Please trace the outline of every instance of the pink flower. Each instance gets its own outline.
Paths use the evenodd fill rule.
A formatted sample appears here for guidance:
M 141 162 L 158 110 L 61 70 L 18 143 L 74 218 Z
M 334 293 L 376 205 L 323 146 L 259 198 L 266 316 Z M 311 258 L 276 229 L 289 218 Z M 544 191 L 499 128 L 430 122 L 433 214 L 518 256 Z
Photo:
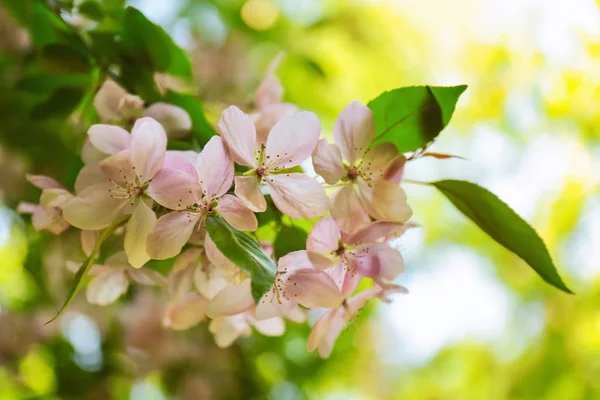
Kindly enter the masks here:
M 378 298 L 384 301 L 389 302 L 387 296 L 394 293 L 407 293 L 406 289 L 400 286 L 392 285 L 384 289 L 378 286 L 363 291 L 350 298 L 343 300 L 341 307 L 331 309 L 326 312 L 315 324 L 308 339 L 308 351 L 318 350 L 319 355 L 323 358 L 329 357 L 333 349 L 335 342 L 344 328 L 347 322 L 353 319 L 364 306 L 367 301 L 374 298 Z
M 177 255 L 188 240 L 197 225 L 201 225 L 207 216 L 217 213 L 236 229 L 244 231 L 254 231 L 257 227 L 256 217 L 244 204 L 240 199 L 227 193 L 233 182 L 234 171 L 233 162 L 220 137 L 213 137 L 198 156 L 194 165 L 181 156 L 167 157 L 163 168 L 157 173 L 148 189 L 148 194 L 161 205 L 173 211 L 159 218 L 147 239 L 147 250 L 151 257 L 157 259 L 165 259 Z
M 406 196 L 402 188 L 398 186 L 402 176 L 405 157 L 399 153 L 392 143 L 383 143 L 371 149 L 368 148 L 375 137 L 375 128 L 372 112 L 358 101 L 353 101 L 340 114 L 334 125 L 334 144 L 330 144 L 324 139 L 320 140 L 313 154 L 313 165 L 317 173 L 322 176 L 327 183 L 333 185 L 341 181 L 344 185 L 332 197 L 331 213 L 344 232 L 353 233 L 369 224 L 372 217 L 378 220 L 387 220 L 397 222 L 406 222 L 413 213 L 406 203 Z
M 363 277 L 368 277 L 383 285 L 387 281 L 392 280 L 405 269 L 401 252 L 380 241 L 396 236 L 404 231 L 405 225 L 383 221 L 374 223 L 352 235 L 344 234 L 332 217 L 324 217 L 316 224 L 308 236 L 307 243 L 307 250 L 315 262 L 315 255 L 329 257 L 331 267 L 327 268 L 327 272 L 339 286 L 344 296 L 348 296 L 356 289 Z M 322 266 L 326 264 L 321 261 Z
M 321 185 L 315 180 L 301 173 L 285 173 L 285 169 L 296 166 L 309 157 L 316 145 L 320 134 L 320 123 L 314 113 L 302 112 L 283 118 L 271 130 L 265 145 L 261 145 L 257 138 L 255 126 L 250 118 L 233 105 L 224 111 L 218 124 L 219 131 L 229 149 L 234 161 L 251 169 L 243 175 L 235 178 L 235 193 L 252 211 L 261 212 L 266 210 L 266 202 L 260 188 L 261 183 L 265 183 L 277 208 L 292 218 L 311 218 L 322 215 L 329 210 L 329 201 Z
M 40 204 L 35 204 L 23 202 L 19 203 L 16 211 L 26 214 L 32 214 L 32 222 L 34 227 L 37 231 L 46 230 L 56 235 L 58 235 L 65 231 L 70 225 L 63 217 L 63 213 L 62 209 L 66 202 L 74 197 L 62 185 L 52 178 L 40 175 L 26 175 L 26 179 L 35 186 L 43 190 L 40 199 Z
M 161 168 L 165 158 L 167 138 L 162 126 L 151 118 L 145 117 L 137 120 L 130 134 L 120 127 L 105 125 L 93 125 L 88 132 L 89 137 L 94 146 L 111 155 L 98 164 L 103 176 L 94 171 L 94 166 L 83 167 L 75 186 L 80 190 L 77 196 L 66 203 L 63 209 L 65 219 L 72 225 L 81 229 L 96 230 L 108 227 L 119 215 L 132 214 L 127 224 L 124 245 L 130 264 L 138 269 L 150 259 L 146 251 L 146 236 L 157 220 L 152 207 L 152 200 L 146 196 L 149 184 Z
M 265 320 L 257 320 L 251 311 L 246 311 L 241 313 L 229 316 L 221 316 L 213 319 L 209 326 L 210 333 L 213 333 L 215 341 L 218 347 L 225 348 L 230 346 L 240 337 L 246 337 L 251 335 L 252 331 L 251 326 L 264 335 L 269 336 L 280 336 L 284 333 L 285 327 L 284 322 L 281 318 L 276 317 Z
M 297 111 L 297 107 L 292 104 L 282 102 L 283 94 L 283 88 L 279 80 L 275 75 L 275 71 L 278 67 L 282 59 L 284 54 L 280 53 L 269 64 L 266 75 L 255 92 L 255 100 L 256 112 L 250 116 L 253 118 L 256 129 L 257 139 L 261 144 L 266 144 L 269 133 L 276 123 L 285 117 L 291 115 Z

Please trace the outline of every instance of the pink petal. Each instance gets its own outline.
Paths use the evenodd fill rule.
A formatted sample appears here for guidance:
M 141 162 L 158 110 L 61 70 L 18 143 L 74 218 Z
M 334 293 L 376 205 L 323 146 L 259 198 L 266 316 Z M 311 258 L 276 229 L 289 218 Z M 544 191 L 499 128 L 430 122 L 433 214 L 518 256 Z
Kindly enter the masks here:
M 98 275 L 93 278 L 88 285 L 86 291 L 86 298 L 89 303 L 104 306 L 112 303 L 118 299 L 123 294 L 128 290 L 128 281 L 124 271 L 122 270 L 109 270 Z
M 105 158 L 107 154 L 100 151 L 94 147 L 88 138 L 86 138 L 82 147 L 80 156 L 82 161 L 86 164 L 91 163 L 96 163 L 100 161 Z
M 368 176 L 371 181 L 378 179 L 383 178 L 389 167 L 392 163 L 400 155 L 395 145 L 391 143 L 381 143 L 366 152 L 363 157 L 361 170 L 364 170 L 364 175 Z
M 63 185 L 62 185 L 54 179 L 50 177 L 39 175 L 26 174 L 25 176 L 28 182 L 37 187 L 41 189 L 65 189 Z
M 36 231 L 46 230 L 56 235 L 61 234 L 70 226 L 68 222 L 64 220 L 61 210 L 56 207 L 45 208 L 43 207 L 37 207 L 32 214 L 32 223 Z
M 19 202 L 16 209 L 18 213 L 25 214 L 32 214 L 39 208 L 44 208 L 36 204 L 35 204 L 27 202 Z
M 266 144 L 271 129 L 281 120 L 287 116 L 290 116 L 297 112 L 297 107 L 294 105 L 286 103 L 277 103 L 275 104 L 271 104 L 261 108 L 258 113 L 253 116 L 257 134 L 257 141 L 262 144 Z
M 190 237 L 194 228 L 200 217 L 199 215 L 195 215 L 187 212 L 175 211 L 160 217 L 147 237 L 146 250 L 149 256 L 153 259 L 165 259 L 173 257 L 180 253 L 182 248 L 186 243 Z
M 335 122 L 333 134 L 335 143 L 338 145 L 345 160 L 354 165 L 368 148 L 375 136 L 375 127 L 372 113 L 370 109 L 357 101 L 353 101 L 344 108 Z
M 175 272 L 183 270 L 189 267 L 195 267 L 200 265 L 200 258 L 203 254 L 203 249 L 196 247 L 192 247 L 194 248 L 189 248 L 181 253 L 173 264 L 171 271 Z
M 334 144 L 329 144 L 326 139 L 320 139 L 313 153 L 312 158 L 313 165 L 315 172 L 324 178 L 325 182 L 329 184 L 335 184 L 339 182 L 346 173 L 346 169 L 344 167 L 340 150 L 338 146 Z
M 225 142 L 234 161 L 239 164 L 251 167 L 257 166 L 254 154 L 256 139 L 256 131 L 253 123 L 249 116 L 244 113 L 238 108 L 234 106 L 231 106 L 222 112 L 221 118 L 218 124 L 218 129 L 222 138 Z
M 394 183 L 399 184 L 402 180 L 404 172 L 404 167 L 406 163 L 407 159 L 404 155 L 400 154 L 389 163 L 384 173 L 383 179 L 387 180 Z
M 164 326 L 176 330 L 186 330 L 198 324 L 205 318 L 206 300 L 200 295 L 193 293 L 188 293 L 182 298 L 169 305 L 164 314 L 162 322 Z
M 168 168 L 180 170 L 186 173 L 191 176 L 198 181 L 198 176 L 195 165 L 198 157 L 198 153 L 191 151 L 167 151 L 165 155 L 164 163 L 162 168 Z
M 150 260 L 150 257 L 146 251 L 146 241 L 147 237 L 157 220 L 154 211 L 143 201 L 139 201 L 133 212 L 131 217 L 127 223 L 124 241 L 124 248 L 128 258 L 129 264 L 135 268 L 141 268 L 146 262 Z
M 82 248 L 85 255 L 89 257 L 98 240 L 99 236 L 99 231 L 95 230 L 81 230 L 80 237 Z
M 310 157 L 318 142 L 320 134 L 321 128 L 320 122 L 315 114 L 308 112 L 300 112 L 292 116 L 285 117 L 275 125 L 269 134 L 266 145 L 266 164 L 271 172 L 279 168 L 290 168 L 299 164 L 303 161 Z
M 344 242 L 350 245 L 362 243 L 376 242 L 382 240 L 386 240 L 391 237 L 395 237 L 399 233 L 405 230 L 405 224 L 395 222 L 383 221 L 374 222 L 352 235 L 345 235 Z
M 125 150 L 110 156 L 99 162 L 99 168 L 106 177 L 116 182 L 122 182 L 135 183 L 135 172 L 131 163 L 130 154 L 130 150 Z
M 347 184 L 334 194 L 332 199 L 331 214 L 342 231 L 348 233 L 353 233 L 363 228 L 371 222 L 368 214 L 363 205 L 363 203 L 356 192 L 352 184 Z
M 108 121 L 113 121 L 120 120 L 122 116 L 119 108 L 122 98 L 129 94 L 128 92 L 112 80 L 106 80 L 96 94 L 94 98 L 94 106 L 101 120 Z
M 142 285 L 166 287 L 167 282 L 164 276 L 160 273 L 154 270 L 148 268 L 136 269 L 128 268 L 127 273 L 132 281 Z
M 95 148 L 103 153 L 112 155 L 128 149 L 130 148 L 131 136 L 126 130 L 118 126 L 101 124 L 91 125 L 88 131 L 88 137 L 91 143 Z
M 256 217 L 253 212 L 248 209 L 241 200 L 234 196 L 226 194 L 219 199 L 219 203 L 216 209 L 219 214 L 234 228 L 241 231 L 256 231 L 258 224 Z
M 378 180 L 373 187 L 372 194 L 367 193 L 362 197 L 367 199 L 366 203 L 370 204 L 370 211 L 374 217 L 380 220 L 384 220 L 398 222 L 402 223 L 408 221 L 412 215 L 412 210 L 407 203 L 406 193 L 399 185 L 383 180 Z M 366 192 L 361 188 L 361 193 Z
M 348 268 L 347 262 L 340 261 L 334 266 L 325 272 L 333 279 L 336 284 L 340 289 L 343 296 L 345 298 L 352 294 L 356 289 L 364 276 L 358 273 L 354 267 Z
M 292 308 L 296 306 L 295 301 L 286 298 L 282 295 L 277 296 L 274 288 L 271 288 L 261 299 L 257 305 L 255 314 L 258 320 L 263 320 L 285 315 L 287 308 Z
M 159 102 L 151 105 L 144 112 L 144 116 L 153 118 L 163 126 L 169 138 L 174 139 L 181 138 L 187 135 L 190 131 L 192 127 L 192 122 L 190 116 L 184 109 L 167 103 Z
M 388 244 L 382 243 L 369 243 L 371 244 L 361 245 L 352 251 L 356 255 L 353 259 L 353 265 L 360 274 L 375 279 L 380 279 L 393 280 L 397 276 L 404 271 L 404 263 L 402 255 L 398 250 L 391 248 Z
M 95 230 L 106 228 L 118 217 L 129 203 L 129 199 L 124 199 L 111 197 L 111 192 L 115 187 L 111 182 L 94 185 L 85 189 L 74 198 L 68 201 L 63 207 L 63 216 L 70 224 L 80 229 Z
M 215 344 L 220 348 L 225 348 L 230 346 L 235 340 L 241 336 L 248 336 L 252 333 L 251 329 L 246 320 L 245 313 L 233 316 L 225 317 L 219 317 L 212 320 L 209 326 L 209 331 L 214 334 Z
M 327 254 L 338 249 L 341 236 L 340 229 L 332 217 L 322 217 L 314 226 L 307 239 L 306 246 L 307 250 L 313 252 L 323 254 Z
M 74 185 L 75 193 L 78 194 L 86 188 L 100 183 L 106 183 L 107 179 L 106 175 L 102 172 L 99 166 L 98 162 L 92 162 L 84 165 L 81 169 L 78 174 Z
M 309 308 L 323 307 L 332 308 L 339 306 L 343 300 L 343 296 L 338 287 L 331 277 L 324 272 L 312 268 L 310 269 L 300 269 L 291 274 L 285 283 L 285 293 L 286 297 L 296 300 L 300 305 Z
M 235 271 L 237 271 L 237 266 L 226 257 L 216 246 L 216 245 L 207 233 L 205 238 L 205 242 L 204 244 L 206 255 L 209 261 L 213 264 L 219 269 L 221 273 L 225 275 L 229 275 Z
M 198 290 L 206 299 L 210 300 L 214 298 L 216 294 L 220 292 L 228 283 L 215 266 L 207 262 L 205 265 L 200 266 L 195 269 L 194 278 L 195 285 Z
M 259 86 L 256 91 L 255 100 L 256 109 L 260 109 L 267 106 L 272 104 L 279 103 L 283 96 L 283 88 L 278 78 L 272 74 L 268 74 L 263 80 Z
M 312 218 L 323 215 L 329 211 L 330 203 L 323 188 L 316 180 L 301 173 L 289 173 L 291 174 L 271 175 L 264 177 L 268 187 L 273 201 L 277 208 L 285 214 L 293 218 L 299 219 L 306 218 Z
M 44 207 L 57 207 L 61 208 L 67 201 L 74 197 L 73 195 L 64 189 L 44 189 L 40 197 L 40 204 Z
M 166 152 L 167 138 L 166 134 L 162 126 L 156 121 L 149 117 L 144 117 L 137 120 L 132 130 L 131 137 L 131 162 L 135 170 L 136 175 L 139 177 L 141 182 L 148 182 L 159 171 L 162 166 Z
M 266 210 L 267 206 L 265 198 L 260 189 L 260 180 L 255 176 L 235 176 L 235 187 L 234 192 L 237 198 L 241 200 L 247 208 L 254 212 L 262 212 Z
M 251 283 L 250 279 L 246 279 L 241 284 L 237 285 L 229 284 L 218 293 L 209 303 L 206 313 L 211 318 L 222 316 L 234 315 L 242 312 L 251 307 L 254 303 L 251 293 Z
M 333 349 L 334 344 L 344 327 L 345 323 L 343 316 L 343 310 L 333 309 L 325 313 L 314 325 L 308 340 L 308 350 L 312 351 L 318 348 L 319 355 L 323 358 L 329 357 Z
M 202 189 L 199 184 L 197 179 L 182 170 L 165 167 L 161 169 L 154 177 L 146 191 L 146 193 L 162 206 L 172 210 L 184 210 L 192 206 L 196 203 L 200 202 Z
M 266 336 L 281 336 L 285 331 L 285 324 L 282 318 L 278 317 L 262 320 L 257 320 L 251 317 L 247 317 L 250 321 L 257 331 Z
M 198 156 L 196 164 L 196 169 L 203 191 L 205 197 L 210 201 L 221 196 L 227 192 L 233 183 L 234 169 L 233 162 L 221 138 L 217 136 L 213 136 Z

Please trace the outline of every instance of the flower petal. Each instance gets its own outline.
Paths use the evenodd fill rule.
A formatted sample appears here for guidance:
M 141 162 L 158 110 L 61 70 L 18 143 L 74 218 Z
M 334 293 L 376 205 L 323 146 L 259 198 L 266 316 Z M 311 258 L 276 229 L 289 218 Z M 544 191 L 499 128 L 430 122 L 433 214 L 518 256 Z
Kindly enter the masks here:
M 94 107 L 100 119 L 106 121 L 113 121 L 120 120 L 122 117 L 119 107 L 121 101 L 128 93 L 125 89 L 112 80 L 107 79 L 103 84 L 94 97 Z
M 126 130 L 118 126 L 101 124 L 95 124 L 90 127 L 87 133 L 91 143 L 95 148 L 103 153 L 112 155 L 128 149 L 130 148 L 131 136 Z
M 329 184 L 335 184 L 341 180 L 346 173 L 346 170 L 343 165 L 342 155 L 338 146 L 337 145 L 328 143 L 326 139 L 320 139 L 312 155 L 312 161 L 315 172 L 324 178 L 325 182 Z
M 285 331 L 285 324 L 282 318 L 278 317 L 262 320 L 257 320 L 251 317 L 248 317 L 250 321 L 257 331 L 266 336 L 274 336 L 274 337 L 283 335 Z
M 316 115 L 310 112 L 299 112 L 294 115 L 286 117 L 279 121 L 273 128 L 269 134 L 266 145 L 266 163 L 271 172 L 278 168 L 290 168 L 299 164 L 303 161 L 310 157 L 318 142 L 321 130 L 321 125 Z
M 220 273 L 226 277 L 233 274 L 237 270 L 237 266 L 226 257 L 217 247 L 208 234 L 207 234 L 205 238 L 205 242 L 204 244 L 206 255 L 209 261 L 213 264 L 218 268 Z
M 99 167 L 102 172 L 107 178 L 119 183 L 126 182 L 131 183 L 135 182 L 135 172 L 131 163 L 130 154 L 130 150 L 125 150 L 110 156 L 99 162 Z
M 312 218 L 323 215 L 329 211 L 330 202 L 323 188 L 316 180 L 301 173 L 289 173 L 291 174 L 270 175 L 264 179 L 269 189 L 273 201 L 277 208 L 285 214 L 293 218 L 299 219 L 306 218 Z
M 61 208 L 66 202 L 74 197 L 71 193 L 64 189 L 44 189 L 40 197 L 40 205 L 44 207 L 57 207 Z
M 46 230 L 56 235 L 61 234 L 70 226 L 68 222 L 64 220 L 61 210 L 56 207 L 45 208 L 43 207 L 37 207 L 32 214 L 32 223 L 36 231 Z
M 129 203 L 129 199 L 115 198 L 111 196 L 111 191 L 116 187 L 110 182 L 100 184 L 96 184 L 85 189 L 75 197 L 67 202 L 63 207 L 63 216 L 70 224 L 80 229 L 95 230 L 106 228 L 117 218 Z
M 106 183 L 108 178 L 106 176 L 101 170 L 98 162 L 92 162 L 84 165 L 79 172 L 75 181 L 74 187 L 76 195 L 85 189 L 96 184 L 102 183 Z
M 131 137 L 131 162 L 135 170 L 136 175 L 139 177 L 141 182 L 147 182 L 159 171 L 162 166 L 166 152 L 167 138 L 166 134 L 162 126 L 156 121 L 149 117 L 144 117 L 137 120 L 132 130 Z
M 308 236 L 306 244 L 306 250 L 322 254 L 326 254 L 336 250 L 339 246 L 339 241 L 341 237 L 340 228 L 332 217 L 322 217 L 314 226 Z
M 98 240 L 99 236 L 99 231 L 95 230 L 81 230 L 80 237 L 82 249 L 85 255 L 89 257 Z
M 298 109 L 295 105 L 286 103 L 277 103 L 275 104 L 271 104 L 261 108 L 258 113 L 253 115 L 255 125 L 257 134 L 257 141 L 262 144 L 266 144 L 271 129 L 281 120 L 285 117 L 293 115 Z
M 324 307 L 329 308 L 333 308 L 337 307 L 342 303 L 343 297 L 338 287 L 331 277 L 326 273 L 313 268 L 308 269 L 301 269 L 294 272 L 290 275 L 285 283 L 285 296 L 296 301 L 301 305 L 308 308 Z
M 221 316 L 235 315 L 244 311 L 251 307 L 254 303 L 251 292 L 251 283 L 250 279 L 246 279 L 240 285 L 229 284 L 225 287 L 209 302 L 206 313 L 210 318 Z
M 383 178 L 389 166 L 399 155 L 399 153 L 395 145 L 391 143 L 382 143 L 366 151 L 363 157 L 362 164 L 363 175 L 366 175 L 371 182 L 377 179 Z
M 367 225 L 371 222 L 368 214 L 361 200 L 355 190 L 352 184 L 347 184 L 334 194 L 332 199 L 331 214 L 342 231 L 348 233 L 354 233 Z
M 214 298 L 220 291 L 228 285 L 228 283 L 221 274 L 219 270 L 214 265 L 207 263 L 204 265 L 200 266 L 195 269 L 194 278 L 194 282 L 198 291 L 207 299 L 210 300 Z
M 258 224 L 255 214 L 245 206 L 243 202 L 235 196 L 226 194 L 219 199 L 219 203 L 216 209 L 229 224 L 234 228 L 241 231 L 256 231 Z
M 128 258 L 129 264 L 135 268 L 141 268 L 146 262 L 150 260 L 150 257 L 146 251 L 146 241 L 147 237 L 157 220 L 154 211 L 143 201 L 139 201 L 132 214 L 131 218 L 127 223 L 124 241 L 124 248 Z
M 344 235 L 344 242 L 350 245 L 356 245 L 354 244 L 376 242 L 382 240 L 386 240 L 391 237 L 395 237 L 406 230 L 406 224 L 386 221 L 376 221 L 362 229 L 351 235 Z
M 407 159 L 404 155 L 400 154 L 389 163 L 384 173 L 383 178 L 384 179 L 394 183 L 399 184 L 402 180 L 404 173 L 404 167 L 406 163 Z
M 369 210 L 373 217 L 380 220 L 392 221 L 402 223 L 408 221 L 412 215 L 412 210 L 408 204 L 405 191 L 398 185 L 385 180 L 379 180 L 375 183 L 371 194 L 361 187 L 361 194 L 363 194 L 363 198 L 368 200 L 364 204 L 370 204 Z
M 18 213 L 25 214 L 32 214 L 39 208 L 44 208 L 36 204 L 35 204 L 27 202 L 19 202 L 16 209 Z
M 235 176 L 235 187 L 234 192 L 237 198 L 241 200 L 247 208 L 254 212 L 262 212 L 266 210 L 267 206 L 265 198 L 260 189 L 259 179 L 255 176 Z
M 112 303 L 117 300 L 120 296 L 126 292 L 129 284 L 126 276 L 123 270 L 117 269 L 119 270 L 109 270 L 101 273 L 93 278 L 88 285 L 86 291 L 86 298 L 89 303 L 104 306 Z
M 252 167 L 256 166 L 256 161 L 254 156 L 256 139 L 256 129 L 250 117 L 244 113 L 239 108 L 232 106 L 224 110 L 218 123 L 218 129 L 220 134 L 228 148 L 233 160 L 239 164 Z
M 146 250 L 149 256 L 153 259 L 165 259 L 173 257 L 180 253 L 182 248 L 186 243 L 190 237 L 194 228 L 200 217 L 191 213 L 179 211 L 175 211 L 167 214 L 159 218 L 148 236 L 146 246 Z
M 233 162 L 230 155 L 221 138 L 217 136 L 213 136 L 205 146 L 201 153 L 198 156 L 196 163 L 196 169 L 203 191 L 205 197 L 210 201 L 221 196 L 227 192 L 233 183 L 234 169 Z
M 220 317 L 212 320 L 209 326 L 209 330 L 214 336 L 215 344 L 220 348 L 225 348 L 230 346 L 235 340 L 241 336 L 247 336 L 251 335 L 252 331 L 246 320 L 245 313 L 233 316 L 225 317 Z
M 180 107 L 166 103 L 159 102 L 151 105 L 144 112 L 144 116 L 153 118 L 163 126 L 169 138 L 174 139 L 180 138 L 186 136 L 190 131 L 192 127 L 192 122 L 188 113 Z
M 53 178 L 42 175 L 38 175 L 26 174 L 25 176 L 28 182 L 40 189 L 65 189 L 63 185 L 62 185 Z
M 205 311 L 207 303 L 203 297 L 194 293 L 187 293 L 184 297 L 169 305 L 164 314 L 162 322 L 164 326 L 176 330 L 186 330 L 200 323 L 205 317 Z
M 199 180 L 195 165 L 199 153 L 189 150 L 191 151 L 167 151 L 165 155 L 163 166 L 162 168 L 168 168 L 181 170 L 191 176 L 197 181 Z
M 146 191 L 146 193 L 162 206 L 172 210 L 183 210 L 200 201 L 202 189 L 195 178 L 182 170 L 172 168 L 164 167 L 155 175 Z
M 338 145 L 345 160 L 354 165 L 368 148 L 375 136 L 375 126 L 373 116 L 370 109 L 358 101 L 353 101 L 344 108 L 338 117 L 334 125 L 333 135 L 335 143 Z
M 404 271 L 404 262 L 401 253 L 397 250 L 384 243 L 371 243 L 357 247 L 353 252 L 357 255 L 352 259 L 352 264 L 361 275 L 375 279 L 379 279 L 392 280 Z

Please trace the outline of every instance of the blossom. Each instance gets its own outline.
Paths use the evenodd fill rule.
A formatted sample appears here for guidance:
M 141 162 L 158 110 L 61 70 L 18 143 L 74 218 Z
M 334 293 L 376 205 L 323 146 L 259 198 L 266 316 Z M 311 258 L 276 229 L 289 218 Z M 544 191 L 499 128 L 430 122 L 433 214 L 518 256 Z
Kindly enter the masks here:
M 277 208 L 292 218 L 310 218 L 322 215 L 329 210 L 329 201 L 322 187 L 316 180 L 301 173 L 286 173 L 285 169 L 296 166 L 309 157 L 316 145 L 320 134 L 320 122 L 314 114 L 309 112 L 301 112 L 284 118 L 275 124 L 271 130 L 265 145 L 261 145 L 257 138 L 256 129 L 250 118 L 234 105 L 224 111 L 218 124 L 219 132 L 229 149 L 234 161 L 251 169 L 243 175 L 235 178 L 235 193 L 252 211 L 261 212 L 266 210 L 266 202 L 260 188 L 261 183 L 265 183 Z
M 275 75 L 275 71 L 279 65 L 282 59 L 284 54 L 280 53 L 270 62 L 264 78 L 256 90 L 254 102 L 256 108 L 255 112 L 251 115 L 256 128 L 257 140 L 262 144 L 266 144 L 269 133 L 276 123 L 286 116 L 291 115 L 298 110 L 296 106 L 292 104 L 282 102 L 283 94 L 283 88 L 279 80 Z
M 278 317 L 258 321 L 251 311 L 246 311 L 241 313 L 229 316 L 222 316 L 213 319 L 209 325 L 209 331 L 214 334 L 215 342 L 219 348 L 224 348 L 228 347 L 240 337 L 250 336 L 252 332 L 252 326 L 262 334 L 268 336 L 280 336 L 284 333 L 285 327 L 283 320 Z
M 350 235 L 342 232 L 333 217 L 325 217 L 317 222 L 308 236 L 306 246 L 313 263 L 315 263 L 315 255 L 320 255 L 329 258 L 331 267 L 325 269 L 339 286 L 344 296 L 348 296 L 356 289 L 363 277 L 370 277 L 381 285 L 385 285 L 386 281 L 392 280 L 404 270 L 404 263 L 401 253 L 386 243 L 380 241 L 400 234 L 406 229 L 405 225 L 383 221 L 373 223 L 357 233 Z
M 34 227 L 37 231 L 46 230 L 56 235 L 58 235 L 65 231 L 70 225 L 64 218 L 62 209 L 66 202 L 73 197 L 62 185 L 52 178 L 40 175 L 26 175 L 26 179 L 35 186 L 43 190 L 40 199 L 40 204 L 35 204 L 24 202 L 19 203 L 17 207 L 18 212 L 26 214 L 32 214 L 32 222 Z
M 113 303 L 122 295 L 127 292 L 130 281 L 133 281 L 143 285 L 155 286 L 164 284 L 164 279 L 162 275 L 155 271 L 146 268 L 140 269 L 135 269 L 130 265 L 124 252 L 118 252 L 107 258 L 104 264 L 94 264 L 89 270 L 88 275 L 92 277 L 86 289 L 86 298 L 89 303 L 104 306 Z
M 144 116 L 151 117 L 158 121 L 164 128 L 170 138 L 178 138 L 186 135 L 191 129 L 192 122 L 187 112 L 181 108 L 164 102 L 157 102 L 144 109 L 144 102 L 139 96 L 131 94 L 112 80 L 108 79 L 103 84 L 96 94 L 94 101 L 94 106 L 101 121 L 108 123 L 117 124 L 127 126 L 131 124 L 138 118 Z
M 95 230 L 107 227 L 119 216 L 131 213 L 131 217 L 127 223 L 124 246 L 130 263 L 137 269 L 150 259 L 146 251 L 146 236 L 157 220 L 152 207 L 152 200 L 146 194 L 151 181 L 161 168 L 165 159 L 167 138 L 162 126 L 151 118 L 145 117 L 137 120 L 130 134 L 120 127 L 107 125 L 93 125 L 88 132 L 89 137 L 94 146 L 105 151 L 110 156 L 99 162 L 99 168 L 102 174 L 92 174 L 84 167 L 80 173 L 83 177 L 78 177 L 79 194 L 65 204 L 63 208 L 64 217 L 70 224 L 79 228 Z
M 391 143 L 384 143 L 368 149 L 375 136 L 375 127 L 372 112 L 358 101 L 354 101 L 344 108 L 335 122 L 333 135 L 335 144 L 330 144 L 324 139 L 320 140 L 313 154 L 313 165 L 317 173 L 322 176 L 327 183 L 333 185 L 341 182 L 342 186 L 332 197 L 331 213 L 344 232 L 353 233 L 371 223 L 370 217 L 380 220 L 403 222 L 407 221 L 413 213 L 406 203 L 406 194 L 398 184 L 402 176 L 403 167 L 406 160 Z
M 257 227 L 256 217 L 244 204 L 240 199 L 227 193 L 233 182 L 234 169 L 232 160 L 220 137 L 213 137 L 197 157 L 194 166 L 183 157 L 172 157 L 167 159 L 163 168 L 157 173 L 148 189 L 148 193 L 161 205 L 173 211 L 166 214 L 159 218 L 147 239 L 147 250 L 152 258 L 161 259 L 169 258 L 178 254 L 183 246 L 187 242 L 196 226 L 201 225 L 207 216 L 218 213 L 233 227 L 242 231 L 254 231 Z
M 385 288 L 377 286 L 360 292 L 354 296 L 344 300 L 340 307 L 328 310 L 314 325 L 308 339 L 307 349 L 310 351 L 317 349 L 319 354 L 323 359 L 329 357 L 333 349 L 335 342 L 344 328 L 347 322 L 352 320 L 364 306 L 367 301 L 376 298 L 389 303 L 388 295 L 396 293 L 408 293 L 404 287 L 396 285 L 392 285 Z

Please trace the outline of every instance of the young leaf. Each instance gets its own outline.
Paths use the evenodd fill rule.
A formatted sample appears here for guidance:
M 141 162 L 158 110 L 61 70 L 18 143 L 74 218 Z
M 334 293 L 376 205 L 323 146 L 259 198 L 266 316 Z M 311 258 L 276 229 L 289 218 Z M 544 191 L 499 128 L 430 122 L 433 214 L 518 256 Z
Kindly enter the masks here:
M 76 274 L 70 288 L 69 292 L 63 305 L 58 311 L 54 317 L 44 324 L 48 324 L 55 320 L 70 304 L 81 289 L 83 285 L 83 279 L 87 274 L 94 262 L 102 244 L 112 233 L 115 229 L 119 227 L 129 220 L 130 215 L 125 215 L 117 219 L 108 227 L 103 231 L 95 245 L 89 257 L 84 262 Z
M 79 13 L 85 17 L 94 21 L 101 21 L 104 17 L 104 12 L 101 5 L 97 1 L 93 0 L 87 0 L 79 4 L 78 9 Z
M 368 106 L 372 111 L 374 116 L 377 135 L 371 146 L 384 142 L 392 142 L 401 153 L 411 152 L 423 147 L 432 141 L 440 133 L 450 120 L 459 96 L 467 89 L 466 85 L 450 87 L 418 86 L 400 88 L 385 92 L 370 102 Z
M 224 219 L 219 216 L 210 216 L 205 220 L 205 225 L 209 235 L 221 252 L 241 269 L 249 275 L 252 281 L 251 285 L 254 301 L 258 302 L 261 298 L 270 288 L 274 280 L 276 269 L 275 263 L 263 250 L 257 242 L 247 235 L 232 228 Z
M 284 225 L 283 224 L 277 235 L 274 242 L 274 253 L 276 258 L 280 258 L 291 252 L 306 249 L 307 232 L 299 227 Z
M 560 277 L 544 243 L 533 228 L 494 194 L 483 188 L 470 182 L 455 180 L 445 180 L 431 183 L 440 191 L 467 217 L 474 222 L 495 241 L 521 258 L 526 262 L 548 283 L 568 293 L 572 293 L 564 283 Z
M 34 107 L 31 112 L 32 119 L 63 118 L 69 116 L 81 101 L 85 95 L 85 91 L 83 88 L 71 87 L 64 87 L 58 89 L 52 93 L 48 99 Z

